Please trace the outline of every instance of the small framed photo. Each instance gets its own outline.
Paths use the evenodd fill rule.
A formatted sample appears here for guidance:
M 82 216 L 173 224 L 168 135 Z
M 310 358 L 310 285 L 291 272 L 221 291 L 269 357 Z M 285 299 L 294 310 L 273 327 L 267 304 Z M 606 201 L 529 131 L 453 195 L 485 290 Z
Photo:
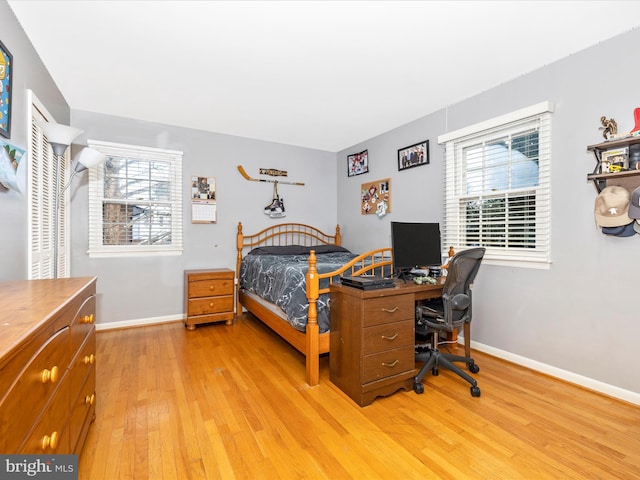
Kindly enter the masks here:
M 10 138 L 11 122 L 11 95 L 13 88 L 12 82 L 13 58 L 11 54 L 0 40 L 0 133 L 3 137 Z
M 600 165 L 601 169 L 601 173 L 619 172 L 620 171 L 628 170 L 629 166 L 629 156 L 628 147 L 622 147 L 620 148 L 612 149 L 602 152 Z
M 347 156 L 348 172 L 348 177 L 350 177 L 366 173 L 369 171 L 368 166 L 368 149 L 363 151 L 355 154 L 351 154 Z
M 427 140 L 418 143 L 398 150 L 398 170 L 401 171 L 406 169 L 428 164 L 429 164 L 429 141 Z

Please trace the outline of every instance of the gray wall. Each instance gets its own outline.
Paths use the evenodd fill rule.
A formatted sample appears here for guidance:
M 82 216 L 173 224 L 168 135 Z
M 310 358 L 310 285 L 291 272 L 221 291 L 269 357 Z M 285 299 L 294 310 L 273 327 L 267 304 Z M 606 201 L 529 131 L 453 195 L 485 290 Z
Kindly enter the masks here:
M 633 110 L 638 106 L 638 82 L 640 67 L 634 45 L 640 44 L 640 29 L 629 32 L 471 98 L 338 153 L 338 221 L 344 228 L 345 246 L 360 250 L 390 245 L 390 220 L 443 221 L 443 148 L 436 144 L 439 135 L 546 100 L 554 103 L 555 111 L 552 116 L 552 264 L 549 270 L 501 267 L 484 263 L 475 285 L 472 340 L 487 351 L 542 368 L 570 379 L 575 375 L 583 383 L 601 383 L 640 394 L 640 376 L 634 373 L 640 326 L 637 302 L 640 259 L 640 236 L 625 238 L 605 237 L 595 225 L 592 212 L 597 191 L 586 179 L 596 163 L 585 146 L 603 141 L 599 120 L 602 115 L 617 119 L 620 132 L 629 131 L 634 127 Z M 392 213 L 381 219 L 360 214 L 357 206 L 360 183 L 386 177 L 392 177 Z M 397 172 L 396 149 L 425 139 L 431 141 L 431 165 Z M 350 178 L 343 172 L 347 154 L 365 149 L 369 149 L 370 173 Z
M 50 113 L 61 123 L 69 123 L 69 107 L 38 56 L 7 3 L 0 0 L 0 39 L 13 56 L 14 68 L 12 82 L 12 118 L 11 139 L 1 138 L 5 141 L 26 150 L 27 146 L 29 127 L 27 127 L 27 89 L 32 89 L 39 99 L 45 103 Z M 0 281 L 26 279 L 28 275 L 27 261 L 28 247 L 28 217 L 26 193 L 20 193 L 0 187 L 0 216 L 1 222 L 0 251 L 4 252 L 0 267 Z M 29 161 L 25 154 L 21 162 Z
M 98 275 L 98 323 L 148 321 L 181 318 L 183 310 L 183 269 L 225 267 L 235 270 L 237 223 L 242 220 L 244 234 L 251 234 L 277 223 L 296 222 L 312 224 L 328 232 L 334 231 L 336 224 L 336 165 L 334 153 L 226 135 L 73 110 L 71 124 L 84 130 L 84 138 L 89 139 L 183 151 L 184 255 L 131 258 L 91 258 L 87 255 L 88 243 L 88 189 L 86 176 L 75 182 L 71 204 L 71 272 L 73 276 Z M 192 224 L 190 206 L 191 176 L 216 177 L 218 220 L 216 224 Z M 284 199 L 287 217 L 281 219 L 270 219 L 262 210 L 272 201 L 273 183 L 247 181 L 236 169 L 241 164 L 252 178 L 259 178 L 259 168 L 274 168 L 288 171 L 289 176 L 279 180 L 303 182 L 304 186 L 278 185 L 278 193 Z

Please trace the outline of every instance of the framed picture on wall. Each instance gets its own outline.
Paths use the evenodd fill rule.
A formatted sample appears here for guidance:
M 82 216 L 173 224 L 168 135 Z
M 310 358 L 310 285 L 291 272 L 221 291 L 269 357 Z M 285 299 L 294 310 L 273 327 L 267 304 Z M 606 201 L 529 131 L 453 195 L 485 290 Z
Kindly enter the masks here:
M 368 149 L 356 154 L 351 154 L 347 156 L 348 170 L 348 177 L 354 176 L 366 173 L 369 171 L 368 166 Z
M 11 121 L 11 95 L 13 87 L 12 84 L 13 57 L 0 40 L 0 135 L 10 139 Z
M 398 150 L 398 170 L 401 171 L 406 169 L 428 164 L 429 164 L 429 141 L 425 140 L 416 144 L 405 147 Z

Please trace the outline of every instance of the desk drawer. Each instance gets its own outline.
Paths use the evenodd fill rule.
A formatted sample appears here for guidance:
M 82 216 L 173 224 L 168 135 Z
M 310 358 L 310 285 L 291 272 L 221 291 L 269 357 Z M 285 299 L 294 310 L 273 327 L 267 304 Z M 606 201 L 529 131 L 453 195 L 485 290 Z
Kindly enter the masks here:
M 392 376 L 411 370 L 415 368 L 414 351 L 414 346 L 413 345 L 365 356 L 363 359 L 362 384 Z
M 413 295 L 395 295 L 393 296 L 367 299 L 364 306 L 364 312 L 363 327 L 401 321 L 415 318 L 415 311 Z
M 404 321 L 387 324 L 383 324 L 365 328 L 363 333 L 364 337 L 363 354 L 367 355 L 406 346 L 413 346 L 415 342 L 414 327 L 414 320 L 406 320 Z

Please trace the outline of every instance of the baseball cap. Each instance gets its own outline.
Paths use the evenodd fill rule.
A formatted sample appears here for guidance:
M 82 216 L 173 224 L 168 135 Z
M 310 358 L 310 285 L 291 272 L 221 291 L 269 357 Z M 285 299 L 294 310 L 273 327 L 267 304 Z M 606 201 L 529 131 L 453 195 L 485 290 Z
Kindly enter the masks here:
M 618 186 L 608 186 L 603 189 L 596 198 L 594 211 L 596 224 L 600 227 L 615 227 L 629 225 L 633 220 L 628 215 L 630 200 L 630 193 L 626 188 Z
M 631 197 L 629 209 L 628 213 L 630 217 L 636 219 L 640 218 L 640 186 L 632 192 Z
M 633 236 L 637 233 L 635 229 L 636 221 L 633 221 L 627 225 L 615 227 L 603 227 L 601 232 L 607 235 L 619 237 L 628 237 Z
M 636 220 L 634 223 L 634 228 L 636 232 L 640 234 L 640 220 Z

